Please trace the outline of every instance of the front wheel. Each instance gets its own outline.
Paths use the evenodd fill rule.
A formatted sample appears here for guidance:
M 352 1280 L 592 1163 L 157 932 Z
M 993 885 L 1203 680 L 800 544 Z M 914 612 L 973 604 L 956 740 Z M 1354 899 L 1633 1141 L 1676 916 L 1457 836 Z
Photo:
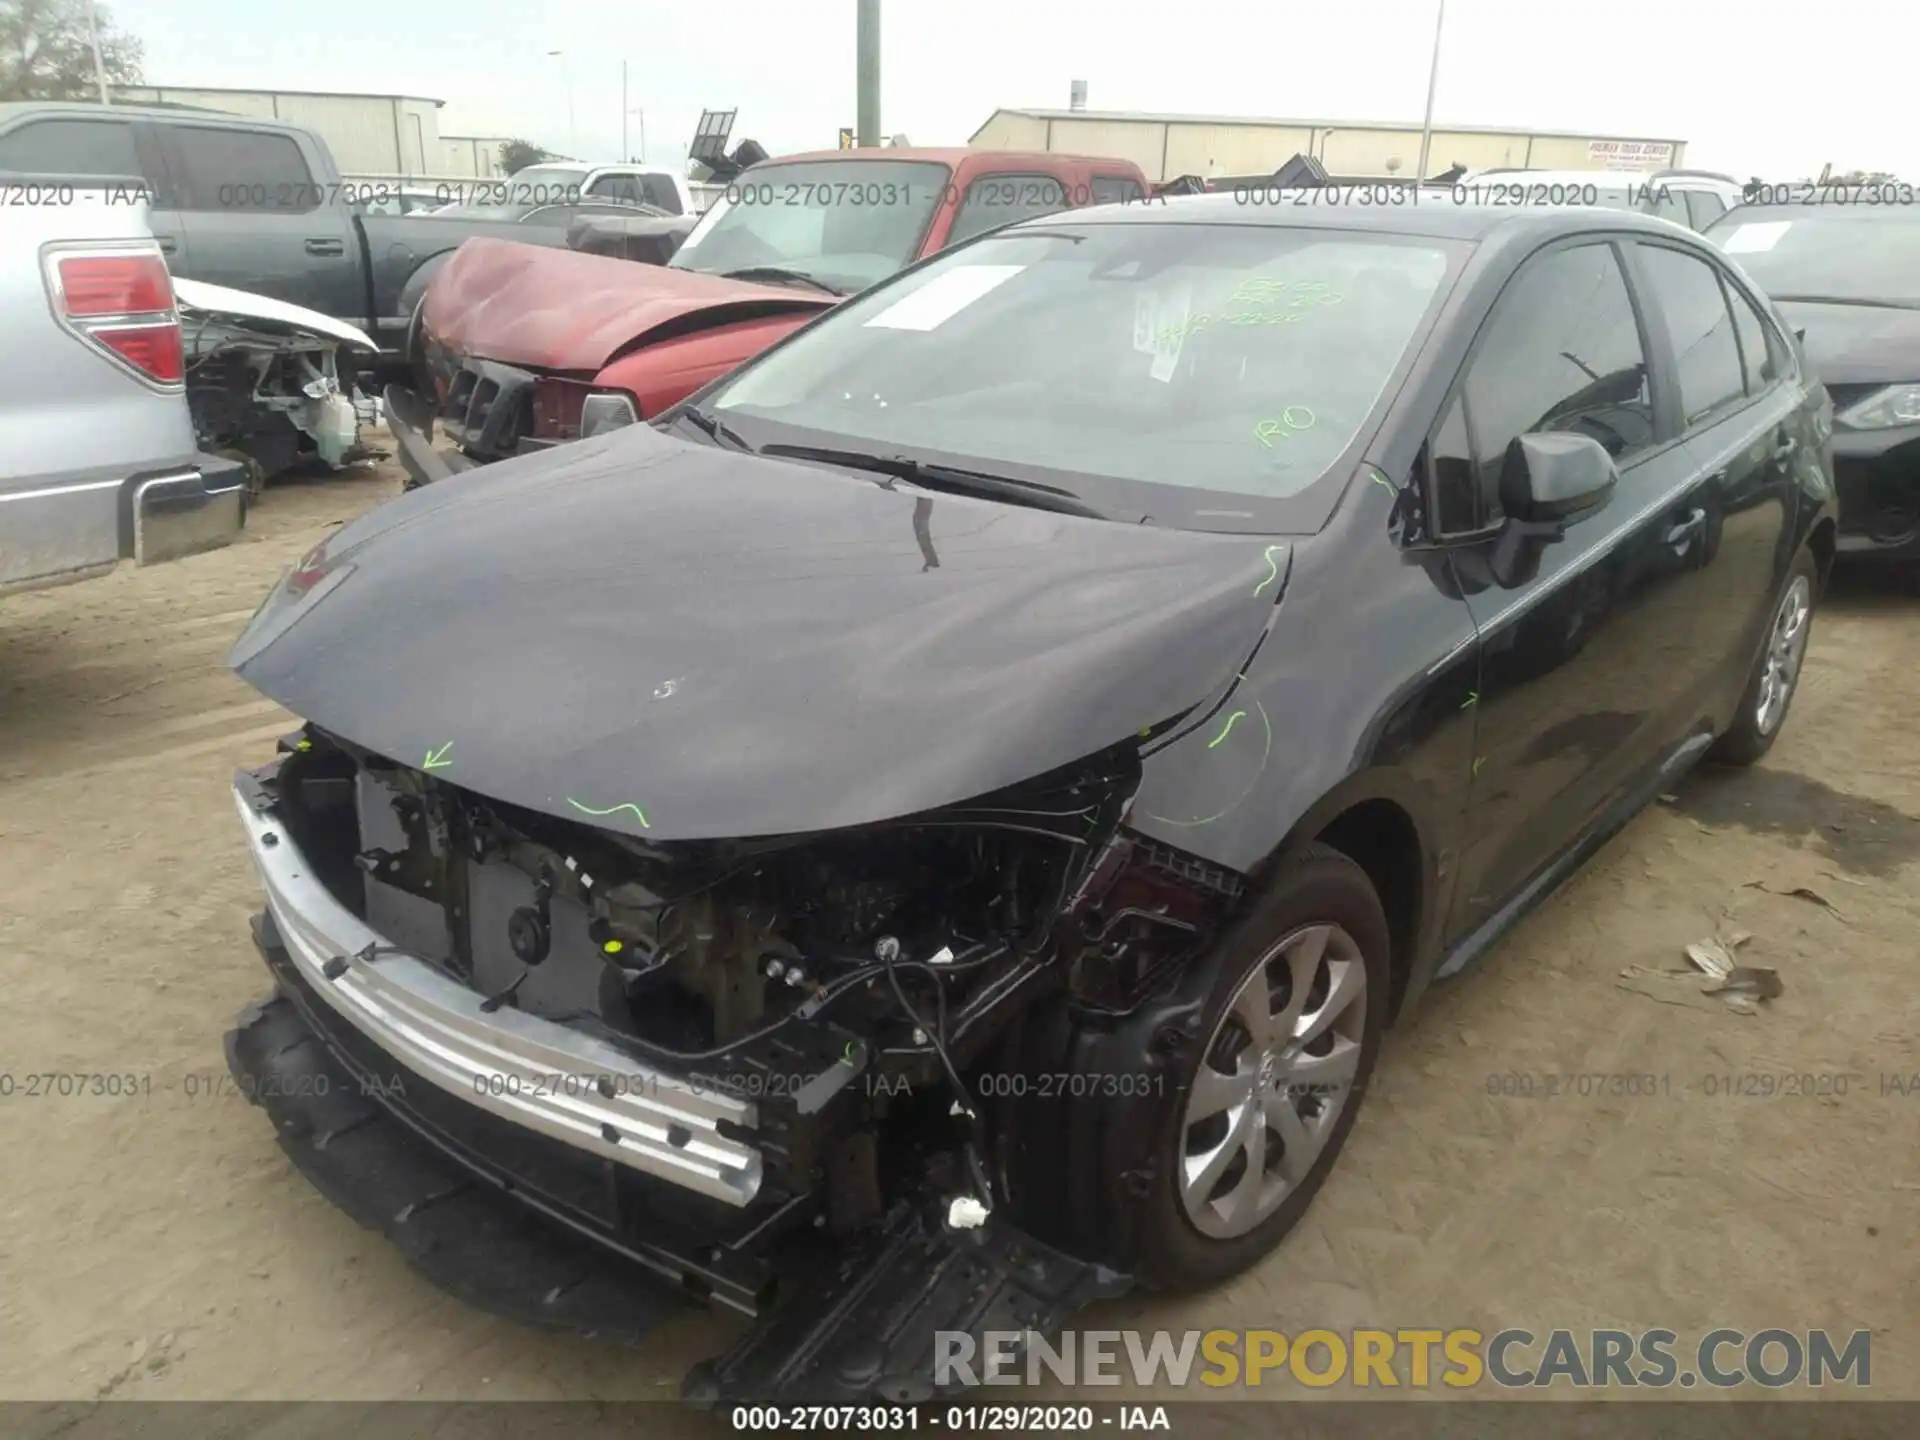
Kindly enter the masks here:
M 1733 721 L 1711 751 L 1711 758 L 1730 765 L 1752 765 L 1769 751 L 1783 726 L 1799 678 L 1809 640 L 1818 586 L 1818 567 L 1812 554 L 1803 548 L 1796 558 L 1776 605 L 1761 651 Z
M 1381 901 L 1362 868 L 1337 851 L 1313 844 L 1281 870 L 1259 907 L 1190 981 L 1204 993 L 1197 1043 L 1175 1062 L 1176 1087 L 1160 1119 L 1157 1161 L 1140 1230 L 1139 1275 L 1158 1289 L 1192 1289 L 1214 1285 L 1260 1261 L 1295 1226 L 1324 1182 L 1355 1121 L 1385 1027 L 1390 986 L 1390 939 Z

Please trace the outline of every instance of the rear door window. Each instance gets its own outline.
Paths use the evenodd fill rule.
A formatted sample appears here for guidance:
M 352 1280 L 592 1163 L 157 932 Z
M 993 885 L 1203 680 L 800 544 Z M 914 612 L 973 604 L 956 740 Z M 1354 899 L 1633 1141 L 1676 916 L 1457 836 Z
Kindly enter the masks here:
M 143 177 L 131 122 L 88 119 L 49 118 L 30 122 L 0 136 L 0 170 L 30 173 L 111 177 Z
M 1701 231 L 1726 212 L 1727 207 L 1716 194 L 1706 191 L 1690 191 L 1685 195 L 1686 204 L 1694 229 Z
M 304 213 L 318 208 L 324 198 L 312 178 L 298 144 L 285 134 L 169 123 L 165 126 L 180 170 L 181 209 L 205 212 L 243 212 Z
M 1692 223 L 1687 210 L 1683 193 L 1664 185 L 1656 185 L 1652 190 L 1650 212 L 1660 217 L 1691 228 Z
M 1785 347 L 1773 327 L 1766 322 L 1748 299 L 1736 286 L 1728 285 L 1727 289 L 1740 348 L 1747 395 L 1756 395 L 1785 373 Z
M 1696 427 L 1745 397 L 1746 383 L 1732 316 L 1716 269 L 1704 259 L 1661 245 L 1639 244 L 1639 254 L 1656 311 L 1663 317 L 1673 344 L 1684 421 L 1689 428 Z
M 642 203 L 641 187 L 638 178 L 629 174 L 602 175 L 588 187 L 587 193 L 597 199 L 622 202 L 636 205 Z
M 1041 174 L 996 173 L 979 176 L 968 185 L 948 236 L 948 244 L 954 244 L 1013 221 L 1063 210 L 1069 207 L 1069 196 L 1063 183 L 1055 177 Z
M 651 174 L 640 177 L 643 201 L 674 215 L 683 214 L 683 208 L 676 188 L 669 177 L 662 175 Z

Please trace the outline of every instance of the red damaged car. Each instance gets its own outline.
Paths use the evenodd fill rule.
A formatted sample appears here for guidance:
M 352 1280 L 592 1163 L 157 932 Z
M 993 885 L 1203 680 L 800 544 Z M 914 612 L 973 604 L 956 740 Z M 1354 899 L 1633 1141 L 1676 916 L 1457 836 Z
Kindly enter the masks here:
M 651 418 L 837 303 L 939 250 L 1016 219 L 1085 205 L 1142 200 L 1149 192 L 1143 173 L 1131 162 L 1045 153 L 893 148 L 804 154 L 764 162 L 743 173 L 705 213 L 666 263 L 657 265 L 491 239 L 467 241 L 440 271 L 426 293 L 411 343 L 422 393 L 394 385 L 387 388 L 388 421 L 414 486 L 465 468 Z M 458 448 L 450 455 L 432 447 L 435 423 Z

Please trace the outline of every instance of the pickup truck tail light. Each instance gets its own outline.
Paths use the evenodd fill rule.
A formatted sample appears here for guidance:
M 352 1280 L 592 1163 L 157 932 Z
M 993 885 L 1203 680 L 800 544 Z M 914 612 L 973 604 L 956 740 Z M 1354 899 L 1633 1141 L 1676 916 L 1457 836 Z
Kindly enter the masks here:
M 168 390 L 182 387 L 184 376 L 183 340 L 169 273 L 157 244 L 149 243 L 121 248 L 50 246 L 44 256 L 44 281 L 55 316 L 68 332 L 149 383 Z

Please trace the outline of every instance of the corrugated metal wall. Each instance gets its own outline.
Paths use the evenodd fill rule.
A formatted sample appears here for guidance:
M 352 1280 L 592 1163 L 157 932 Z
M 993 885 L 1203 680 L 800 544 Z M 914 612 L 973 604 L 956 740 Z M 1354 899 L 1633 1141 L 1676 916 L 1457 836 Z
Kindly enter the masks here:
M 1270 172 L 1299 152 L 1316 155 L 1333 174 L 1412 177 L 1418 165 L 1422 132 L 1416 127 L 1394 128 L 1288 125 L 1270 123 L 1040 114 L 998 110 L 971 140 L 972 148 L 1031 149 L 1103 155 L 1132 160 L 1154 181 L 1187 175 L 1250 175 Z M 1614 137 L 1436 130 L 1431 139 L 1428 170 L 1436 174 L 1457 163 L 1471 168 L 1514 167 L 1581 170 L 1609 168 L 1653 169 L 1684 164 L 1685 143 L 1630 141 Z

